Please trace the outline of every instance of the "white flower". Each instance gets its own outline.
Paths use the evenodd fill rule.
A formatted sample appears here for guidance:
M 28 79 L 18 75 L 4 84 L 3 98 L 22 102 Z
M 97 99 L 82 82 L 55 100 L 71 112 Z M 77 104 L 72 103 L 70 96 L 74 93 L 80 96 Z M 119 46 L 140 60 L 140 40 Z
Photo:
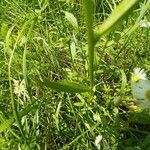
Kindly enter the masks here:
M 141 20 L 140 23 L 140 27 L 149 28 L 150 26 L 150 22 L 146 20 Z
M 137 104 L 139 104 L 141 107 L 146 108 L 150 108 L 150 81 L 148 80 L 141 80 L 138 82 L 131 83 L 132 88 L 132 92 L 133 96 L 136 100 Z
M 17 80 L 13 80 L 14 82 L 14 93 L 20 97 L 20 96 L 25 94 L 26 93 L 25 82 L 23 79 L 19 84 L 19 81 Z
M 98 150 L 100 150 L 100 142 L 102 139 L 102 135 L 97 135 L 99 136 L 96 136 L 95 142 L 95 146 L 96 146 Z
M 144 70 L 144 69 L 139 68 L 135 68 L 133 73 L 132 74 L 131 78 L 131 82 L 137 82 L 141 80 L 147 80 L 146 74 Z

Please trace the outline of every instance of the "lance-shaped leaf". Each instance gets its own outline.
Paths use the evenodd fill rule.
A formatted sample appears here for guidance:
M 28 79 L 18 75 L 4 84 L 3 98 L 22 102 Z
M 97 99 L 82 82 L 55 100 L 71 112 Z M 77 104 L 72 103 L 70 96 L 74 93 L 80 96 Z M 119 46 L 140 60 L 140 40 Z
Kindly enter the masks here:
M 96 27 L 94 35 L 95 41 L 96 43 L 100 37 L 105 34 L 111 31 L 114 26 L 130 11 L 128 10 L 131 10 L 136 3 L 140 1 L 141 0 L 123 0 L 113 11 L 103 24 L 97 27 Z
M 90 91 L 90 88 L 87 86 L 80 84 L 74 82 L 68 81 L 63 80 L 55 82 L 53 81 L 46 80 L 45 82 L 44 80 L 44 84 L 48 87 L 54 90 L 59 91 L 71 93 L 75 93 L 88 92 Z

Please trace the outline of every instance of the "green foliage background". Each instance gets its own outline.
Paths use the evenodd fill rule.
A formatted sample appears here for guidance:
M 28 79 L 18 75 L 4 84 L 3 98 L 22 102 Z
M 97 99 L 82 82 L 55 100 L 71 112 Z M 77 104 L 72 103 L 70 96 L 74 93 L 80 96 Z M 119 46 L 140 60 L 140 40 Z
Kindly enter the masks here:
M 150 20 L 150 0 L 144 0 L 138 1 L 135 5 L 115 22 L 110 18 L 110 24 L 112 24 L 108 30 L 107 34 L 103 34 L 101 30 L 106 27 L 106 21 L 112 12 L 123 1 L 117 0 L 95 0 L 91 1 L 67 0 L 57 0 L 53 1 L 45 0 L 1 0 L 0 5 L 0 96 L 0 150 L 28 150 L 33 149 L 38 150 L 83 149 L 96 149 L 94 142 L 97 135 L 102 134 L 101 149 L 108 150 L 115 149 L 121 150 L 138 149 L 150 150 L 150 131 L 149 127 L 150 123 L 149 114 L 146 110 L 140 111 L 139 109 L 135 110 L 136 105 L 132 96 L 130 86 L 130 76 L 133 68 L 138 67 L 145 68 L 149 76 L 150 68 L 150 55 L 149 28 L 140 28 L 139 24 L 140 20 L 145 19 Z M 20 80 L 25 79 L 29 97 L 27 98 L 18 98 L 14 93 L 13 79 Z

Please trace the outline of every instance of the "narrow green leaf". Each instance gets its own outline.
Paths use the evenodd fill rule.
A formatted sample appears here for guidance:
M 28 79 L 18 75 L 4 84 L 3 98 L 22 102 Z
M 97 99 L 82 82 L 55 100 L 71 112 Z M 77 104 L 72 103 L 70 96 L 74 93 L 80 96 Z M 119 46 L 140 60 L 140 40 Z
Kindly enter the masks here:
M 88 86 L 86 86 L 73 82 L 69 81 L 64 81 L 64 80 L 56 82 L 51 81 L 47 80 L 43 82 L 45 83 L 44 84 L 48 87 L 52 89 L 57 91 L 61 91 L 70 93 L 74 93 L 89 92 L 90 90 Z
M 15 25 L 11 27 L 8 31 L 6 35 L 5 41 L 6 45 L 6 51 L 9 56 L 11 52 L 10 47 L 10 37 L 13 30 L 15 26 Z
M 130 11 L 128 10 L 131 10 L 136 3 L 140 1 L 141 0 L 123 0 L 114 10 L 110 15 L 106 21 L 101 25 L 97 27 L 96 26 L 94 37 L 96 43 L 100 37 L 105 34 L 112 30 L 112 29 L 124 16 L 125 15 Z
M 57 108 L 55 115 L 53 115 L 53 119 L 54 118 L 57 129 L 59 132 L 59 114 L 61 106 L 62 101 L 60 101 Z
M 27 34 L 26 43 L 24 48 L 23 59 L 23 78 L 24 76 L 26 86 L 28 86 L 27 79 L 26 73 L 27 74 L 26 60 L 27 46 L 27 41 L 30 40 L 30 37 L 36 23 L 37 19 L 37 17 L 36 17 L 32 20 L 30 20 L 30 23 L 32 21 L 32 23 L 29 29 Z
M 58 119 L 59 115 L 59 114 L 61 106 L 62 101 L 60 101 L 57 108 L 55 115 L 56 115 Z
M 78 29 L 78 24 L 77 20 L 73 14 L 69 12 L 65 11 L 65 17 L 68 21 L 74 28 L 74 29 Z
M 81 102 L 78 102 L 74 103 L 74 106 L 81 107 L 85 106 L 83 105 L 85 104 Z

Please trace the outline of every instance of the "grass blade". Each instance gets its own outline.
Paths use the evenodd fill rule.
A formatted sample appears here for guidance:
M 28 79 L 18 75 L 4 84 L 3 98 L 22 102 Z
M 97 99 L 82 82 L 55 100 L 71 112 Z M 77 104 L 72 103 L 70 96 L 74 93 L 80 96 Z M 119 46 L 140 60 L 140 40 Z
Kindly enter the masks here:
M 56 112 L 53 116 L 53 118 L 54 118 L 57 129 L 59 132 L 59 114 L 61 106 L 62 101 L 60 101 L 56 110 Z
M 23 59 L 23 75 L 25 80 L 26 86 L 27 84 L 27 78 L 26 74 L 27 74 L 26 64 L 26 60 L 27 46 L 27 41 L 29 40 L 34 27 L 37 20 L 37 17 L 35 17 L 34 20 L 29 20 L 33 22 L 32 23 L 27 34 L 26 43 L 24 48 Z

